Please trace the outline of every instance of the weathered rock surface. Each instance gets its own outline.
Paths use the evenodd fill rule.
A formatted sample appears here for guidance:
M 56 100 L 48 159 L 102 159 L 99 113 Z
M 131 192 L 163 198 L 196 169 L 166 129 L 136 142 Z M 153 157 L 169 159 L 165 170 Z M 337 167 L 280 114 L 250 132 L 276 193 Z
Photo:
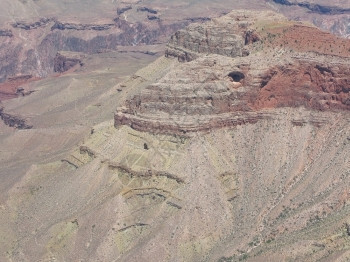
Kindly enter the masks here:
M 115 116 L 115 127 L 125 124 L 139 130 L 152 132 L 183 133 L 201 131 L 247 123 L 252 123 L 269 116 L 264 109 L 280 107 L 302 107 L 312 110 L 350 110 L 350 67 L 349 63 L 350 53 L 350 41 L 333 36 L 316 28 L 299 23 L 291 22 L 273 12 L 247 12 L 235 11 L 223 17 L 204 24 L 194 24 L 176 33 L 171 39 L 166 51 L 166 57 L 175 56 L 180 62 L 156 82 L 144 88 L 141 92 L 128 100 L 125 108 L 119 109 Z
M 298 1 L 278 0 L 273 0 L 273 2 L 284 5 L 289 6 L 297 6 L 308 9 L 309 11 L 321 14 L 328 14 L 332 15 L 339 14 L 349 14 L 350 12 L 350 6 L 346 7 L 347 6 L 343 7 L 340 5 L 319 4 L 308 1 Z
M 4 109 L 0 107 L 0 117 L 3 122 L 10 127 L 13 127 L 19 129 L 31 129 L 32 127 L 32 126 L 27 124 L 25 119 L 22 119 L 21 117 L 5 113 L 3 110 Z
M 79 260 L 96 261 L 100 260 L 137 261 L 142 257 L 142 261 L 225 261 L 236 262 L 244 260 L 251 262 L 280 261 L 284 260 L 313 262 L 322 259 L 327 262 L 333 262 L 333 256 L 342 255 L 347 262 L 350 247 L 346 227 L 350 215 L 349 172 L 349 116 L 341 112 L 297 110 L 293 108 L 278 108 L 271 111 L 273 117 L 261 119 L 257 123 L 241 125 L 228 129 L 216 129 L 209 133 L 198 133 L 192 137 L 141 132 L 124 125 L 117 129 L 113 127 L 111 121 L 95 126 L 92 133 L 59 161 L 32 166 L 21 180 L 14 185 L 5 206 L 6 212 L 13 216 L 17 235 L 11 234 L 20 244 L 15 246 L 11 245 L 7 250 L 15 250 L 8 256 L 14 260 L 36 259 Z M 37 239 L 38 245 L 21 236 Z M 25 220 L 28 215 L 41 219 Z
M 0 82 L 6 82 L 8 78 L 20 74 L 31 74 L 37 77 L 46 77 L 55 72 L 57 60 L 56 54 L 59 52 L 77 52 L 89 54 L 93 54 L 115 50 L 120 46 L 150 45 L 156 43 L 161 43 L 165 41 L 169 35 L 188 24 L 187 20 L 176 21 L 171 23 L 158 23 L 159 18 L 145 17 L 146 21 L 132 23 L 122 19 L 118 16 L 107 23 L 74 23 L 62 21 L 52 18 L 47 18 L 34 22 L 14 22 L 12 31 L 6 29 L 0 31 L 0 35 L 4 40 L 1 44 L 0 58 L 3 64 L 0 70 Z
M 288 21 L 273 13 L 262 14 L 254 13 L 252 21 L 248 13 L 239 17 L 250 26 L 231 32 L 244 40 L 243 47 L 250 55 L 232 57 L 218 53 L 219 49 L 201 42 L 205 49 L 196 49 L 193 40 L 189 51 L 197 57 L 189 62 L 179 62 L 178 57 L 164 56 L 154 61 L 155 57 L 141 53 L 136 48 L 88 56 L 83 67 L 33 83 L 33 95 L 5 101 L 3 113 L 25 120 L 34 127 L 26 130 L 15 130 L 0 122 L 0 261 L 80 261 L 163 262 L 167 261 L 234 262 L 299 261 L 346 262 L 350 261 L 350 248 L 348 227 L 350 212 L 350 116 L 347 104 L 348 88 L 348 40 L 336 38 L 309 25 Z M 96 32 L 103 34 L 110 31 L 83 30 L 79 36 L 74 30 L 50 30 L 51 25 L 31 30 L 13 29 L 15 36 L 30 37 L 32 33 L 48 42 L 36 53 L 34 47 L 25 65 L 29 67 L 40 53 L 56 55 L 58 51 L 50 48 L 56 41 L 69 47 L 83 46 L 84 50 L 98 50 L 99 40 L 93 40 Z M 130 31 L 122 41 L 131 41 L 140 28 L 135 13 L 147 19 L 148 12 L 138 12 L 134 5 L 138 0 L 127 0 L 125 4 L 134 6 L 120 14 Z M 226 1 L 198 1 L 204 21 L 211 4 L 228 6 Z M 169 2 L 188 8 L 183 2 L 152 1 L 161 19 Z M 28 80 L 24 73 L 5 84 Z M 56 36 L 50 38 L 37 34 L 42 28 Z M 116 119 L 118 129 L 113 126 L 112 112 L 120 106 Z M 10 1 L 15 4 L 25 2 L 34 6 L 45 1 Z M 234 13 L 218 22 L 232 21 L 239 13 Z M 91 5 L 112 3 L 107 1 L 89 1 Z M 235 6 L 245 4 L 251 1 L 233 1 Z M 3 37 L 4 42 L 10 42 L 12 37 Z M 44 3 L 61 3 L 55 0 L 48 0 Z M 78 1 L 64 1 L 67 5 Z M 146 68 L 135 71 L 151 62 Z M 219 54 L 208 53 L 212 49 Z M 76 24 L 87 22 L 69 21 Z M 8 52 L 9 57 L 17 53 Z
M 4 82 L 9 77 L 19 74 L 31 74 L 38 77 L 45 77 L 54 72 L 53 64 L 56 53 L 62 51 L 67 51 L 93 53 L 116 49 L 120 45 L 143 45 L 166 42 L 170 35 L 192 22 L 200 22 L 227 12 L 233 8 L 271 8 L 269 1 L 263 1 L 251 0 L 240 3 L 231 0 L 223 1 L 212 1 L 206 8 L 199 3 L 193 2 L 178 4 L 174 3 L 170 9 L 161 4 L 156 5 L 151 1 L 136 2 L 130 1 L 91 4 L 91 8 L 95 8 L 96 13 L 88 19 L 84 18 L 84 13 L 79 10 L 85 6 L 85 2 L 78 1 L 61 4 L 51 0 L 44 3 L 38 3 L 34 1 L 23 1 L 19 3 L 6 0 L 4 10 L 14 10 L 15 23 L 7 11 L 1 12 L 1 20 L 6 19 L 0 26 L 11 25 L 11 30 L 5 28 L 0 30 L 0 36 L 7 41 L 2 42 L 0 57 L 1 61 L 6 61 L 11 65 L 2 67 L 0 71 L 0 82 Z M 337 15 L 328 14 L 312 17 L 311 21 L 317 25 L 346 37 L 349 35 L 349 17 L 341 14 Z M 283 12 L 293 18 L 301 17 L 301 19 L 310 20 L 305 14 L 294 13 L 283 9 L 306 3 L 290 1 L 293 5 L 275 5 L 281 6 Z M 307 1 L 310 7 L 326 6 L 323 0 Z M 348 10 L 348 4 L 337 2 L 334 6 L 335 10 L 341 9 Z M 54 14 L 50 10 L 54 7 L 58 7 L 58 12 Z M 6 58 L 8 53 L 13 53 L 11 60 Z M 232 53 L 240 55 L 241 50 L 237 49 Z M 238 42 L 233 34 L 231 41 Z M 215 38 L 215 30 L 210 37 Z M 306 10 L 310 9 L 300 7 L 299 9 Z M 231 50 L 221 50 L 226 53 Z
M 83 64 L 82 60 L 84 57 L 84 55 L 83 54 L 67 52 L 58 52 L 54 60 L 54 71 L 62 73 L 67 71 L 77 65 L 78 65 L 82 66 Z
M 12 24 L 12 27 L 15 28 L 27 30 L 37 29 L 38 28 L 43 27 L 56 20 L 53 18 L 42 18 L 38 21 L 32 22 L 33 23 L 23 21 L 19 21 Z
M 82 24 L 68 23 L 64 23 L 56 21 L 54 25 L 51 28 L 51 30 L 79 30 L 77 31 L 86 30 L 90 30 L 101 31 L 108 30 L 116 26 L 114 25 L 116 24 Z
M 293 19 L 301 20 L 306 20 L 310 21 L 317 26 L 323 29 L 331 32 L 335 34 L 346 38 L 350 38 L 350 2 L 348 1 L 337 0 L 333 1 L 321 0 L 271 0 L 279 10 L 287 16 Z
M 209 26 L 203 27 L 203 26 L 196 24 L 191 25 L 185 29 L 179 31 L 174 34 L 168 44 L 166 51 L 166 56 L 174 56 L 178 57 L 179 61 L 190 61 L 198 57 L 197 53 L 218 54 L 231 57 L 244 56 L 248 55 L 248 50 L 243 49 L 245 40 L 237 31 L 236 28 L 228 28 L 222 24 L 216 25 L 212 22 Z
M 4 29 L 0 30 L 0 36 L 5 37 L 12 37 L 13 35 L 12 31 L 8 29 Z

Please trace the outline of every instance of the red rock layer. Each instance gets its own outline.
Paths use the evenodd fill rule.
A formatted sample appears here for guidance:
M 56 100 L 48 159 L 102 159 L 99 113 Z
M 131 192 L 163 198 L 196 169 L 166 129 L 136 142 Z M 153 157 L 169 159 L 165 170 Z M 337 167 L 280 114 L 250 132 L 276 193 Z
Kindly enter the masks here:
M 117 111 L 115 115 L 115 126 L 128 125 L 137 130 L 175 134 L 208 130 L 247 123 L 256 123 L 260 118 L 270 117 L 265 109 L 281 107 L 304 107 L 310 110 L 350 110 L 350 41 L 336 37 L 310 26 L 290 22 L 273 13 L 255 12 L 234 12 L 219 19 L 203 25 L 192 25 L 173 36 L 166 51 L 166 56 L 175 56 L 181 62 L 162 78 L 142 90 L 139 95 L 130 98 L 126 103 L 126 107 Z
M 30 75 L 24 75 L 26 76 L 22 76 L 14 77 L 7 80 L 9 81 L 2 83 L 0 83 L 0 101 L 2 101 L 8 99 L 14 98 L 20 95 L 24 95 L 26 94 L 22 88 L 21 87 L 21 86 L 30 82 L 38 80 L 38 78 L 35 78 Z
M 301 61 L 291 65 L 279 66 L 272 68 L 262 76 L 261 87 L 257 96 L 250 101 L 254 109 L 258 109 L 280 107 L 294 107 L 303 106 L 311 109 L 318 110 L 337 109 L 350 110 L 350 65 L 341 64 L 335 65 L 320 64 L 306 61 Z

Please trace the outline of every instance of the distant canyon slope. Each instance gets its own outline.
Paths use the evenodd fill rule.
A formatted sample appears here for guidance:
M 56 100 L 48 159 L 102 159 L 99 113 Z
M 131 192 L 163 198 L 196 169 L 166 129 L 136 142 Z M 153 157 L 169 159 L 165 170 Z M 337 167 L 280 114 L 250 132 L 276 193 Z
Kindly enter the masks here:
M 325 0 L 310 0 L 306 1 L 300 0 L 272 0 L 277 6 L 278 10 L 285 14 L 287 17 L 298 20 L 309 21 L 322 29 L 329 31 L 335 34 L 346 38 L 350 38 L 350 1 L 344 0 L 329 1 Z
M 77 1 L 7 0 L 3 0 L 0 12 L 0 84 L 0 101 L 21 95 L 22 87 L 25 83 L 49 76 L 55 73 L 62 73 L 73 67 L 83 65 L 81 56 L 117 50 L 121 46 L 129 46 L 133 47 L 155 45 L 163 45 L 168 41 L 168 37 L 176 31 L 193 22 L 204 22 L 211 18 L 216 17 L 235 9 L 270 9 L 281 12 L 291 18 L 298 20 L 307 20 L 319 27 L 346 38 L 350 36 L 349 20 L 350 21 L 349 1 L 324 1 L 320 0 L 308 1 L 267 0 L 263 1 L 256 0 L 240 1 L 233 0 L 217 1 L 186 1 L 182 2 L 174 1 L 147 0 L 139 1 Z

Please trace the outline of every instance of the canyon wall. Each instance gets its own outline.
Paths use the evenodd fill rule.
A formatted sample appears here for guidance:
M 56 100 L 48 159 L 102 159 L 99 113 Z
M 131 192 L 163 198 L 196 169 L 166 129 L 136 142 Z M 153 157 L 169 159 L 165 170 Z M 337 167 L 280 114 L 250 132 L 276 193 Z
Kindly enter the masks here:
M 135 129 L 143 131 L 182 134 L 256 122 L 260 119 L 272 117 L 269 109 L 287 107 L 301 107 L 311 110 L 322 111 L 333 110 L 350 111 L 350 66 L 348 62 L 350 55 L 350 42 L 308 25 L 289 21 L 276 13 L 248 12 L 235 11 L 223 17 L 204 24 L 194 24 L 174 34 L 167 47 L 165 54 L 170 59 L 175 59 L 180 62 L 163 77 L 141 90 L 139 94 L 129 98 L 125 107 L 119 109 L 115 115 L 115 126 L 128 125 Z

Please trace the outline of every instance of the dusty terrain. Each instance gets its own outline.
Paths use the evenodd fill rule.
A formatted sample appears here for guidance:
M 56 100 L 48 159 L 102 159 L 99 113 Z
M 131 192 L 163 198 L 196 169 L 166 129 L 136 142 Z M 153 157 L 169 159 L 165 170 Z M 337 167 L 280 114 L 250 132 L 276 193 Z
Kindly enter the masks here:
M 350 117 L 349 40 L 326 33 L 307 23 L 291 21 L 280 14 L 272 12 L 236 11 L 210 21 L 202 17 L 217 16 L 231 7 L 221 1 L 181 3 L 170 2 L 182 13 L 167 13 L 164 1 L 133 2 L 111 7 L 99 24 L 82 13 L 73 19 L 69 11 L 74 3 L 59 6 L 68 15 L 55 20 L 40 20 L 41 12 L 48 12 L 51 0 L 40 6 L 37 1 L 5 2 L 12 8 L 12 17 L 36 18 L 39 23 L 20 25 L 11 31 L 24 30 L 31 34 L 36 30 L 58 31 L 61 37 L 93 37 L 102 29 L 98 39 L 108 38 L 113 48 L 86 43 L 89 48 L 102 47 L 103 51 L 78 50 L 60 47 L 51 52 L 52 58 L 44 68 L 49 76 L 35 74 L 38 70 L 18 72 L 11 79 L 7 76 L 3 86 L 16 93 L 17 98 L 2 101 L 0 129 L 0 261 L 288 261 L 350 261 Z M 143 21 L 138 29 L 157 20 L 156 15 L 167 17 L 171 29 L 158 34 L 146 45 L 116 45 L 108 36 L 117 24 L 129 30 L 125 21 Z M 277 3 L 259 1 L 255 8 L 282 8 Z M 112 1 L 91 2 L 97 13 Z M 26 5 L 41 7 L 32 13 L 17 7 Z M 178 31 L 193 20 L 199 22 Z M 124 19 L 112 22 L 116 14 Z M 165 37 L 174 31 L 168 43 Z M 149 24 L 148 30 L 142 32 L 149 37 Z M 235 4 L 245 6 L 247 1 Z M 6 91 L 7 98 L 14 98 Z

